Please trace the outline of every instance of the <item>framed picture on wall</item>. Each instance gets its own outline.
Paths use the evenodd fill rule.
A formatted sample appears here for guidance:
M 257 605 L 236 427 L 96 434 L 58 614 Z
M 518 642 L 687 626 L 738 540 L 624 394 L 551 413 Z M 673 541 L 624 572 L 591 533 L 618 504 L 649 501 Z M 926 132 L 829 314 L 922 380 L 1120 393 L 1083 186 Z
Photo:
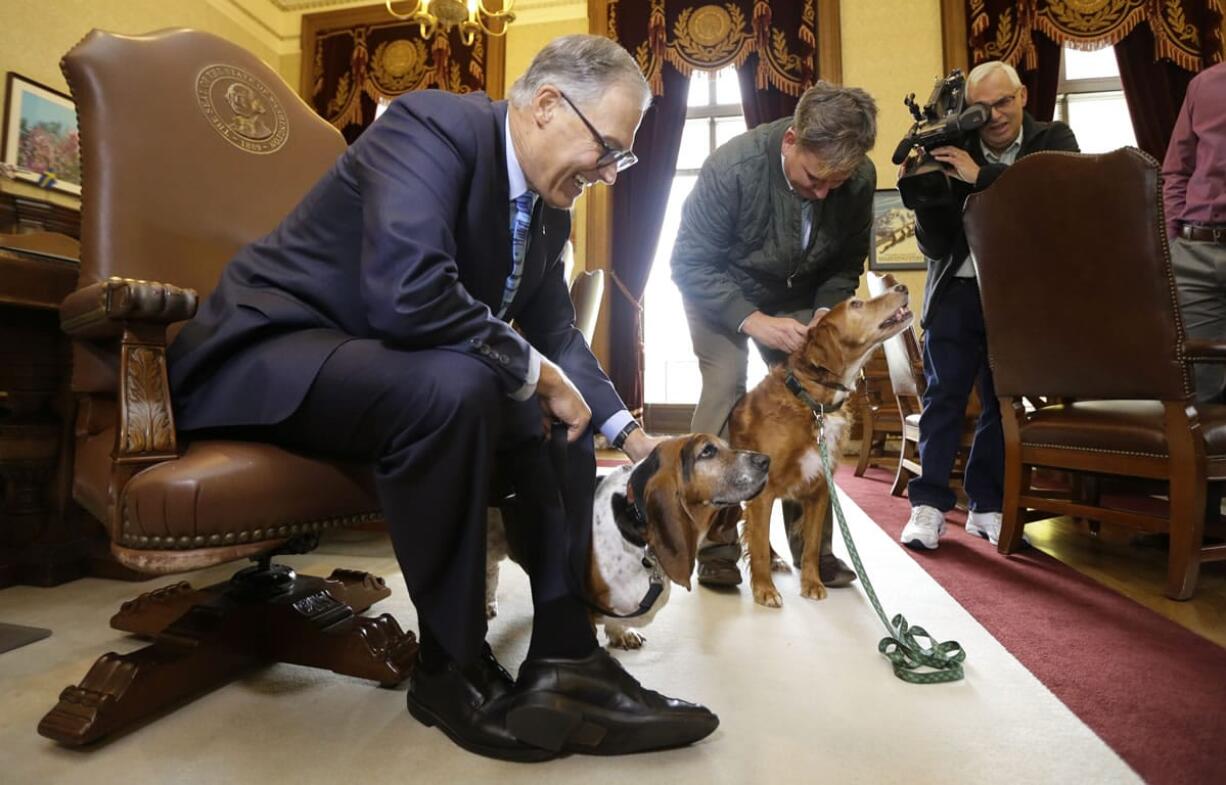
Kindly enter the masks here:
M 915 214 L 903 205 L 899 191 L 895 189 L 879 189 L 874 194 L 873 227 L 869 258 L 869 269 L 884 272 L 903 270 L 924 270 L 927 266 L 926 261 L 919 249 L 915 234 Z
M 81 174 L 77 117 L 74 104 L 69 96 L 9 71 L 7 75 L 2 147 L 0 151 L 0 160 L 15 167 L 15 177 L 47 187 L 80 195 Z

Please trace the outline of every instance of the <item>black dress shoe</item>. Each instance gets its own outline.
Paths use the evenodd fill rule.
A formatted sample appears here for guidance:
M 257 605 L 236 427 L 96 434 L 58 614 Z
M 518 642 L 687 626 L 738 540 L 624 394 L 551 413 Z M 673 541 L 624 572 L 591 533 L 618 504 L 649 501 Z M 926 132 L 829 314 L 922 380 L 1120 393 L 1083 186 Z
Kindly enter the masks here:
M 437 726 L 455 743 L 468 751 L 491 758 L 522 762 L 538 762 L 558 757 L 556 752 L 525 744 L 510 734 L 506 727 L 506 712 L 511 703 L 501 677 L 490 668 L 491 663 L 501 670 L 492 654 L 483 655 L 479 662 L 463 669 L 450 662 L 434 672 L 428 672 L 419 665 L 412 676 L 407 697 L 409 714 L 428 727 Z M 497 691 L 497 698 L 488 696 Z
M 518 739 L 534 746 L 556 751 L 606 755 L 626 754 L 684 746 L 706 737 L 718 727 L 719 718 L 705 707 L 668 697 L 644 688 L 602 648 L 581 659 L 536 658 L 522 664 L 506 717 L 507 729 Z
M 488 701 L 502 697 L 511 691 L 514 685 L 514 680 L 507 670 L 496 659 L 488 643 L 484 643 L 482 653 L 477 662 L 469 671 L 475 684 L 482 692 Z
M 706 546 L 697 552 L 697 580 L 702 585 L 716 587 L 730 587 L 739 585 L 743 580 L 737 562 L 741 554 L 740 546 L 736 542 Z

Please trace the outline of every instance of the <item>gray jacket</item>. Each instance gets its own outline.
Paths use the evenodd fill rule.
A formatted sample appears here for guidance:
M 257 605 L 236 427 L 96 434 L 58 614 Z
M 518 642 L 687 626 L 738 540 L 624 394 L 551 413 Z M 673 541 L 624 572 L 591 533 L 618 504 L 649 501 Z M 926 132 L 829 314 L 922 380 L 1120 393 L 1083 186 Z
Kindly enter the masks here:
M 869 247 L 876 171 L 867 157 L 845 184 L 830 192 L 824 200 L 813 200 L 813 222 L 808 248 L 800 248 L 803 198 L 792 191 L 781 168 L 781 143 L 791 117 L 761 125 L 729 141 L 709 156 L 685 205 L 671 260 L 672 277 L 689 305 L 695 307 L 712 322 L 733 331 L 755 310 L 775 314 L 833 305 L 855 293 Z

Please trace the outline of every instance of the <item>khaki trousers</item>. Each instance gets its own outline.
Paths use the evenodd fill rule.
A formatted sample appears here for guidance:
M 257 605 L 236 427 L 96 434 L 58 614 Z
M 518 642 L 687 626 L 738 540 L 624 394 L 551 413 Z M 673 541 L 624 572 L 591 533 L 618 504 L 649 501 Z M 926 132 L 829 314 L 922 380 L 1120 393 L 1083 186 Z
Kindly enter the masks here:
M 712 322 L 687 301 L 685 307 L 694 353 L 698 360 L 702 383 L 701 393 L 691 424 L 691 431 L 716 434 L 727 441 L 729 435 L 728 418 L 735 404 L 745 395 L 750 339 L 745 335 Z M 719 516 L 709 533 L 699 545 L 700 552 L 706 546 L 736 542 L 739 537 L 734 516 Z M 795 561 L 800 562 L 799 540 L 794 541 L 791 535 L 793 523 L 799 519 L 802 508 L 794 502 L 783 501 L 783 515 Z M 772 367 L 787 358 L 785 353 L 752 341 L 767 365 Z M 830 554 L 833 525 L 829 507 L 823 533 L 822 554 Z M 806 324 L 813 318 L 813 308 L 771 315 L 789 317 Z

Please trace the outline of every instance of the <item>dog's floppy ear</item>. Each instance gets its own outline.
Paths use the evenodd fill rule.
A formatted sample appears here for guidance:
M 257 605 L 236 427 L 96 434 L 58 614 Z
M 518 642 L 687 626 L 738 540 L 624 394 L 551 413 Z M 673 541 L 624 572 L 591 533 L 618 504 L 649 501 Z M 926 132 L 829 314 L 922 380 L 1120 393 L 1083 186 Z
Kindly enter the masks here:
M 691 578 L 694 567 L 698 538 L 697 525 L 685 505 L 682 490 L 683 455 L 692 445 L 688 439 L 684 444 L 666 444 L 658 446 L 659 466 L 646 484 L 644 495 L 644 506 L 646 514 L 646 538 L 662 570 L 669 579 L 688 590 L 692 589 Z

